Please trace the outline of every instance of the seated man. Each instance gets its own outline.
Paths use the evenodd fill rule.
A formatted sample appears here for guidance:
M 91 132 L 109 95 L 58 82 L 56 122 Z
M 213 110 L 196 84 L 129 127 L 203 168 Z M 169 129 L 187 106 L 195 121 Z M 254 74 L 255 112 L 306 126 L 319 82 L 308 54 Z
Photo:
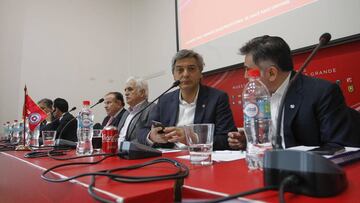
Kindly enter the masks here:
M 45 98 L 43 99 L 41 99 L 38 103 L 38 105 L 47 115 L 46 119 L 40 124 L 40 131 L 46 130 L 50 130 L 51 128 L 50 122 L 51 123 L 53 119 L 53 114 L 52 116 L 53 110 L 53 104 L 52 100 Z
M 227 141 L 227 133 L 236 130 L 231 110 L 230 110 L 228 97 L 226 93 L 216 89 L 207 86 L 201 85 L 202 72 L 204 64 L 203 59 L 199 54 L 191 50 L 180 50 L 174 57 L 172 61 L 172 71 L 174 80 L 181 80 L 180 89 L 166 94 L 159 99 L 158 103 L 154 109 L 150 114 L 150 120 L 160 121 L 165 126 L 164 133 L 159 133 L 161 127 L 150 127 L 149 123 L 146 128 L 141 129 L 138 135 L 138 141 L 143 144 L 149 145 L 155 147 L 173 147 L 175 143 L 182 146 L 178 143 L 187 144 L 183 130 L 177 126 L 189 124 L 210 123 L 215 123 L 214 138 L 214 142 L 213 146 L 214 150 L 221 150 L 230 148 Z
M 120 130 L 119 142 L 126 140 L 127 141 L 137 141 L 137 130 L 145 126 L 149 121 L 149 113 L 155 105 L 154 103 L 145 109 L 144 108 L 149 104 L 148 99 L 148 85 L 146 81 L 140 78 L 130 77 L 126 83 L 125 90 L 125 95 L 126 103 L 129 105 L 128 112 L 125 112 L 123 117 L 127 119 L 121 119 L 118 128 L 122 130 Z
M 55 111 L 54 112 L 54 120 L 52 123 L 52 129 L 56 130 L 56 139 L 63 139 L 76 142 L 77 140 L 77 121 L 73 115 L 68 112 L 68 103 L 65 99 L 59 98 L 55 98 L 53 106 Z
M 281 126 L 280 135 L 282 139 L 281 147 L 286 148 L 300 145 L 311 146 L 338 145 L 360 147 L 359 113 L 347 107 L 342 93 L 338 85 L 325 80 L 309 77 L 301 74 L 290 88 L 285 100 L 283 120 Z M 290 49 L 287 43 L 281 37 L 265 36 L 252 39 L 239 50 L 245 57 L 244 67 L 249 68 L 256 68 L 261 70 L 261 80 L 267 87 L 272 95 L 271 98 L 271 113 L 273 128 L 273 132 L 276 132 L 276 126 L 278 110 L 280 102 L 286 88 L 289 84 L 290 79 L 294 76 L 293 63 Z M 234 132 L 229 134 L 228 142 L 231 148 L 236 149 L 245 149 L 245 137 L 243 133 Z
M 104 100 L 105 108 L 107 115 L 104 119 L 102 123 L 102 127 L 111 126 L 118 126 L 118 125 L 126 110 L 124 107 L 124 102 L 123 95 L 119 92 L 110 92 L 105 95 Z

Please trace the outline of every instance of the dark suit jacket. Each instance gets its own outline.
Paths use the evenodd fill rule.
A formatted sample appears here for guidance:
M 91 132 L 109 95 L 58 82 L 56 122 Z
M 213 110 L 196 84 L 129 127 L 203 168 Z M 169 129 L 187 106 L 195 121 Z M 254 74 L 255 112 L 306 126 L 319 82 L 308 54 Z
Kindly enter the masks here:
M 214 142 L 213 146 L 214 150 L 218 150 L 229 149 L 227 138 L 227 133 L 231 131 L 236 131 L 236 129 L 233 118 L 232 113 L 230 109 L 228 96 L 225 92 L 206 86 L 200 85 L 200 88 L 196 105 L 194 124 L 203 123 L 215 123 L 214 138 Z M 154 120 L 159 121 L 166 126 L 175 126 L 177 121 L 179 109 L 179 95 L 180 91 L 179 89 L 164 95 L 160 100 L 150 115 L 149 121 Z M 147 127 L 140 130 L 138 136 L 138 141 L 143 144 L 147 144 L 146 139 L 152 125 L 148 123 Z
M 290 147 L 298 145 L 316 146 L 317 145 L 331 144 L 360 147 L 360 132 L 359 113 L 347 107 L 342 93 L 338 85 L 322 80 L 301 75 L 290 89 L 285 101 L 284 112 L 284 134 L 286 147 Z
M 114 126 L 118 126 L 118 125 L 120 121 L 123 116 L 124 113 L 128 111 L 124 108 L 120 111 L 120 112 L 111 123 L 110 125 Z M 105 126 L 110 118 L 110 116 L 106 116 L 103 121 L 102 123 L 102 127 L 106 127 Z
M 125 140 L 128 141 L 133 141 L 138 142 L 137 139 L 138 136 L 137 136 L 139 129 L 140 129 L 146 126 L 146 124 L 147 124 L 151 122 L 151 120 L 149 120 L 149 113 L 154 109 L 155 105 L 156 104 L 153 104 L 151 105 L 142 111 L 143 112 L 139 114 L 132 118 L 132 120 L 127 129 L 126 137 Z M 128 110 L 127 112 L 124 113 L 123 118 L 125 119 L 121 119 L 118 126 L 119 132 L 121 129 L 124 125 L 126 119 L 129 114 Z M 150 103 L 148 101 L 144 101 L 139 107 L 140 111 L 146 106 Z
M 75 117 L 71 114 L 69 113 L 65 113 L 62 118 L 61 120 L 58 120 L 54 122 L 55 127 L 57 122 L 57 124 L 58 124 L 56 128 L 56 134 L 57 139 L 63 139 L 76 142 L 77 140 L 77 121 Z

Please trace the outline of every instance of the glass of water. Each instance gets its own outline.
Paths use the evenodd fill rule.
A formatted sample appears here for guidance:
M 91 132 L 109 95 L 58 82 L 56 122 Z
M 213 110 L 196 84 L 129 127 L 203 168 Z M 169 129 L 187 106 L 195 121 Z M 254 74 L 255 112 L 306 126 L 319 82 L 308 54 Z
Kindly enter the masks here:
M 214 124 L 191 124 L 189 125 L 185 125 L 184 128 L 190 156 L 190 162 L 195 165 L 211 165 L 212 163 L 213 140 L 214 134 Z

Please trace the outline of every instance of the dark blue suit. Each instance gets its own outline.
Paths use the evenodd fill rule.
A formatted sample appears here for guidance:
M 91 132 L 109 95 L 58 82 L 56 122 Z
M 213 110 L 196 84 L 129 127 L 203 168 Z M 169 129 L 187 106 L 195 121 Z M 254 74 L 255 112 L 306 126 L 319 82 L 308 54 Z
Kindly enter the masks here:
M 317 146 L 327 144 L 331 144 L 360 147 L 360 131 L 359 112 L 356 112 L 348 107 L 345 102 L 344 97 L 338 85 L 327 81 L 301 75 L 290 89 L 285 101 L 284 112 L 284 134 L 286 147 L 290 147 L 298 145 Z
M 229 106 L 229 100 L 227 95 L 225 92 L 209 87 L 200 85 L 200 88 L 196 105 L 194 124 L 203 123 L 213 123 L 215 124 L 213 149 L 218 150 L 229 149 L 227 138 L 227 133 L 231 131 L 236 131 L 236 129 L 231 110 Z M 166 126 L 175 126 L 177 121 L 179 109 L 179 96 L 180 90 L 176 90 L 169 93 L 160 98 L 158 103 L 154 109 L 150 114 L 150 121 L 154 120 L 159 121 Z M 147 123 L 147 127 L 140 129 L 138 136 L 138 141 L 143 144 L 147 144 L 146 139 L 151 127 L 151 123 Z M 169 147 L 173 146 L 173 143 L 166 145 Z M 163 147 L 165 145 L 158 145 Z

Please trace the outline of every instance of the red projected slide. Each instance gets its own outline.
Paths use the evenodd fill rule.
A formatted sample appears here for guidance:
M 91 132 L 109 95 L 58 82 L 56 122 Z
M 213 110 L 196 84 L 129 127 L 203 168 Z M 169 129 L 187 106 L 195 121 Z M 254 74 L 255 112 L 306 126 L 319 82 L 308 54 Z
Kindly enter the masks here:
M 180 44 L 181 48 L 191 48 L 202 44 L 228 34 L 250 26 L 282 14 L 303 6 L 318 1 L 316 0 L 265 0 L 250 0 L 252 1 L 244 0 L 179 0 L 179 10 Z

